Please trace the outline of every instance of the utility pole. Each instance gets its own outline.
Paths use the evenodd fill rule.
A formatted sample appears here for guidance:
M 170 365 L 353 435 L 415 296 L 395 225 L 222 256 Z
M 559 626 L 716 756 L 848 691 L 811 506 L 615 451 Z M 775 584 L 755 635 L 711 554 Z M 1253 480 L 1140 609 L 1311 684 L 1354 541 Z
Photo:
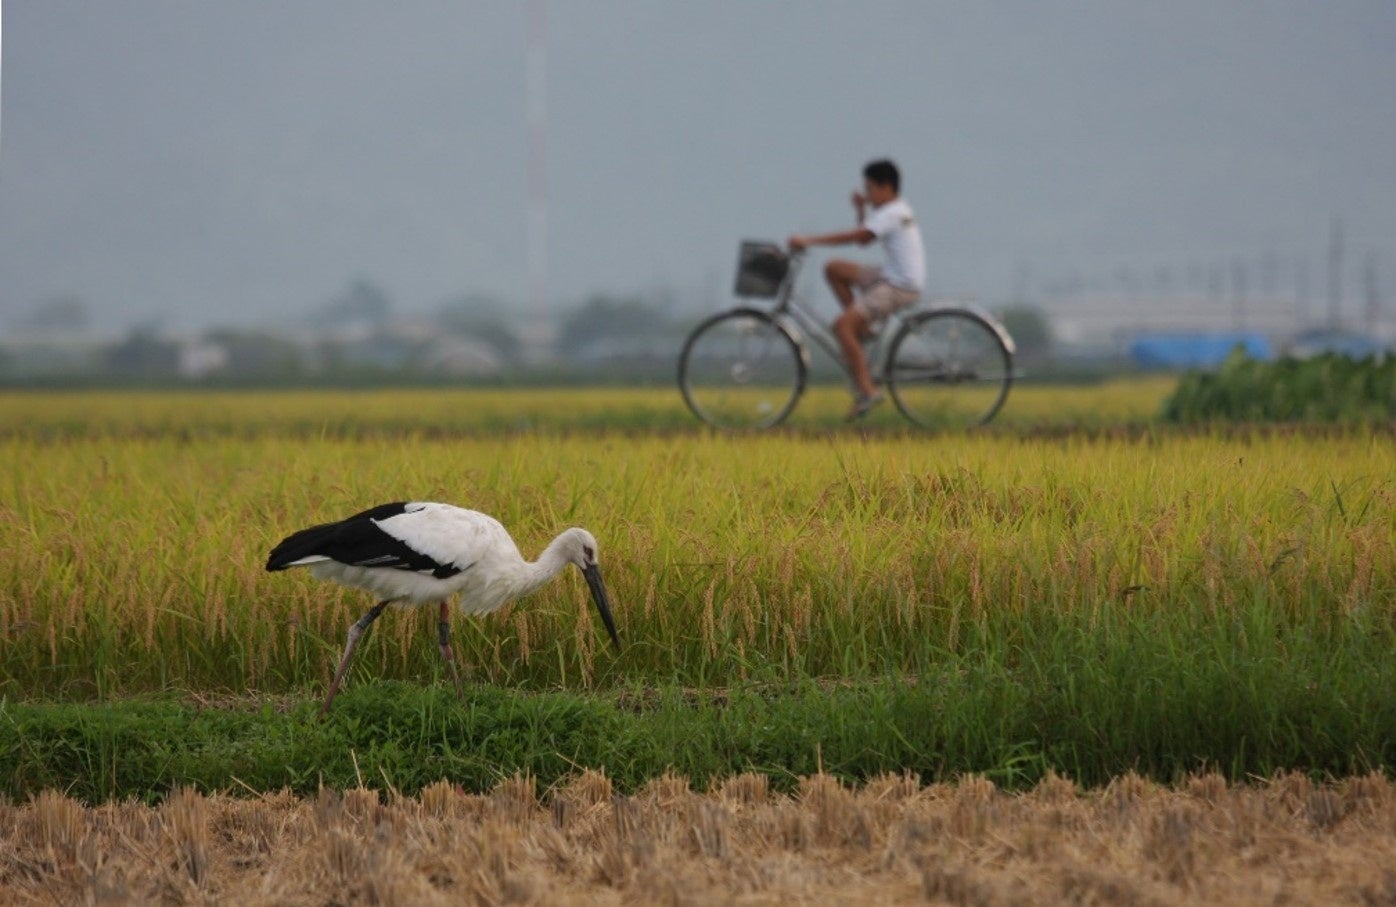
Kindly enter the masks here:
M 1242 331 L 1246 328 L 1247 317 L 1246 308 L 1246 270 L 1244 262 L 1240 259 L 1235 259 L 1232 265 L 1233 317 L 1235 330 Z
M 1310 325 L 1312 316 L 1310 310 L 1310 287 L 1308 258 L 1299 255 L 1295 260 L 1294 289 L 1296 304 L 1297 330 L 1306 330 Z
M 528 241 L 528 267 L 530 306 L 535 326 L 551 326 L 548 300 L 546 146 L 546 35 L 545 0 L 530 0 L 528 9 L 529 23 L 527 54 L 527 87 L 528 163 L 527 177 L 529 222 Z
M 1380 304 L 1380 298 L 1378 286 L 1376 256 L 1374 252 L 1369 252 L 1366 257 L 1364 271 L 1365 297 L 1365 328 L 1369 337 L 1373 336 L 1377 326 Z
M 1341 321 L 1340 304 L 1342 291 L 1341 282 L 1341 271 L 1343 252 L 1343 231 L 1341 217 L 1334 216 L 1331 227 L 1328 262 L 1328 293 L 1329 297 L 1328 328 L 1335 331 L 1340 328 Z
M 3 2 L 0 2 L 0 39 L 3 35 Z M 3 40 L 0 40 L 0 54 L 2 54 Z M 2 71 L 4 67 L 0 67 L 0 71 Z

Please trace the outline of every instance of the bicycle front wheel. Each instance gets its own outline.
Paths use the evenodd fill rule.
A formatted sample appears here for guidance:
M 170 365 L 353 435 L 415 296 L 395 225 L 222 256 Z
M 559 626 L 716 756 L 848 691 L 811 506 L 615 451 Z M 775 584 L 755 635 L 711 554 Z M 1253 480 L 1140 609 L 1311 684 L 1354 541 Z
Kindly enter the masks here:
M 892 344 L 888 362 L 888 387 L 898 408 L 911 421 L 928 428 L 952 428 L 982 425 L 993 418 L 1005 401 L 1012 381 L 1012 353 L 996 329 L 979 314 L 961 309 L 943 309 L 908 318 Z
M 737 309 L 716 315 L 699 325 L 689 336 L 680 355 L 678 381 L 684 400 L 697 417 L 712 426 L 727 429 L 764 429 L 780 423 L 795 406 L 804 387 L 806 375 L 805 358 L 794 338 L 767 313 L 754 309 Z

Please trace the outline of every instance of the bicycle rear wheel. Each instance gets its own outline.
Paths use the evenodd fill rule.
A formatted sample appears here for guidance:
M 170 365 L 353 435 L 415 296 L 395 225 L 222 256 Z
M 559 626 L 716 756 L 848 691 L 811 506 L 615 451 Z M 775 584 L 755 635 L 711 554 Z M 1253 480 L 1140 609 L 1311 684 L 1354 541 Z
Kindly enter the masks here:
M 1012 382 L 1012 353 L 1000 334 L 984 317 L 964 309 L 943 309 L 909 317 L 894 340 L 888 359 L 888 387 L 897 406 L 908 419 L 923 427 L 950 428 L 976 426 L 989 422 L 1003 405 Z
M 710 317 L 690 334 L 679 357 L 678 381 L 684 400 L 697 417 L 712 426 L 727 429 L 763 429 L 779 424 L 793 409 L 804 387 L 806 376 L 805 356 L 793 337 L 767 313 L 754 309 L 736 309 Z

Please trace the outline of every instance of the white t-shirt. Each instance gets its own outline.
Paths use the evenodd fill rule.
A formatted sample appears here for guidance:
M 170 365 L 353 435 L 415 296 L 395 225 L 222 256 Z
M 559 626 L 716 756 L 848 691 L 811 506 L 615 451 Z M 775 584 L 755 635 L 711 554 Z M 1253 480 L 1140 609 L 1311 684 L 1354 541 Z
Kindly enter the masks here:
M 883 278 L 894 287 L 921 292 L 925 279 L 925 262 L 923 242 L 913 211 L 907 202 L 899 197 L 873 210 L 865 216 L 862 226 L 871 232 L 881 242 L 888 260 L 882 271 Z

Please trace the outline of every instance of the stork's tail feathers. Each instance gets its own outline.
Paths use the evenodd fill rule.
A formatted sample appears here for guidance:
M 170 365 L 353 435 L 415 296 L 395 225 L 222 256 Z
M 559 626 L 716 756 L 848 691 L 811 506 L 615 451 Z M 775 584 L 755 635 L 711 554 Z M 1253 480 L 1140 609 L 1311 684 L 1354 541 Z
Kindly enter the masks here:
M 273 572 L 324 561 L 330 559 L 320 552 L 324 545 L 337 529 L 339 524 L 331 523 L 308 528 L 296 532 L 284 539 L 271 550 L 266 566 L 266 571 Z

